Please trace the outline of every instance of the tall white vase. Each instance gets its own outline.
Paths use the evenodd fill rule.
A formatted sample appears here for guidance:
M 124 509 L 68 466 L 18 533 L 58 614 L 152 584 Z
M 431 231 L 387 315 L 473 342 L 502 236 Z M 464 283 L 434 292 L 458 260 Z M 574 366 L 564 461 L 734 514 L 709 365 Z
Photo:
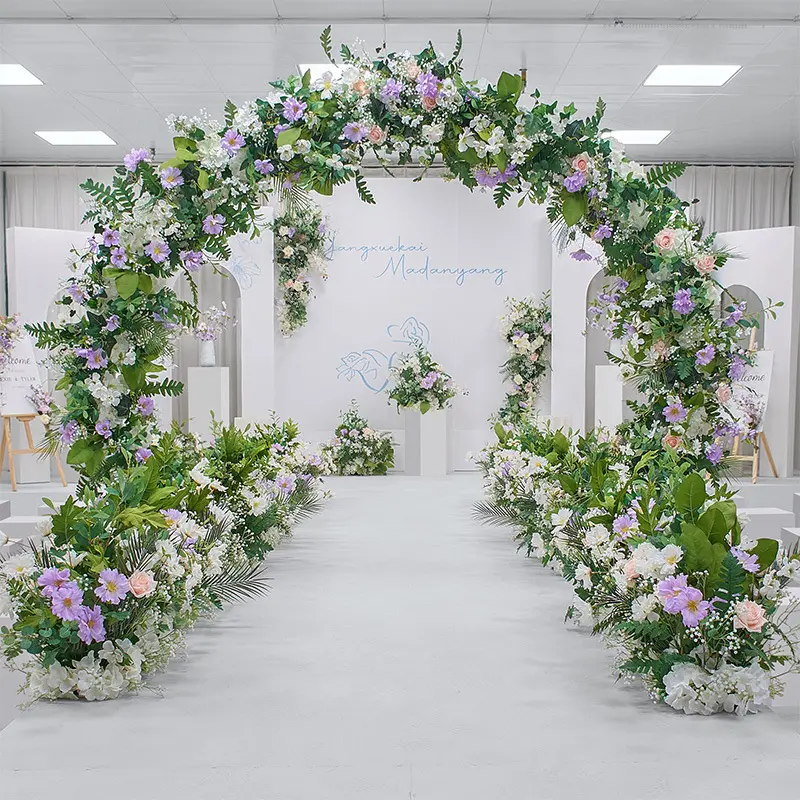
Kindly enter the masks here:
M 216 363 L 215 340 L 199 340 L 199 366 L 204 367 L 215 367 Z
M 423 415 L 419 411 L 405 410 L 405 474 L 411 475 L 431 477 L 444 476 L 448 473 L 448 412 L 444 410 L 432 410 Z

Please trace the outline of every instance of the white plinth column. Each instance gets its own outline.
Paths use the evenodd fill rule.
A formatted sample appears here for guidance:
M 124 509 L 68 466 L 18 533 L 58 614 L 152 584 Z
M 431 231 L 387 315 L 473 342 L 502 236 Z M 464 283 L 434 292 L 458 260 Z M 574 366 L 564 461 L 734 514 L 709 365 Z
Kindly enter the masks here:
M 188 372 L 188 399 L 189 431 L 204 437 L 210 436 L 212 414 L 216 421 L 226 425 L 230 425 L 230 380 L 228 367 L 189 367 Z
M 596 366 L 595 371 L 595 403 L 594 422 L 596 426 L 613 429 L 622 423 L 624 411 L 624 384 L 618 366 Z
M 405 411 L 405 474 L 431 477 L 447 475 L 448 469 L 448 413 L 444 410 L 428 411 L 425 415 L 415 411 Z

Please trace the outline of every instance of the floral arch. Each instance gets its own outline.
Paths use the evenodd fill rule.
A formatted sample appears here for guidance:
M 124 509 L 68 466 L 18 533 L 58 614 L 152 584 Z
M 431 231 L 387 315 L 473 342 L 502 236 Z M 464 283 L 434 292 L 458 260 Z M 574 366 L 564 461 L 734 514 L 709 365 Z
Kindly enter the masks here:
M 715 668 L 689 655 L 697 645 L 697 629 L 673 616 L 644 631 L 631 615 L 631 590 L 616 579 L 618 559 L 602 557 L 582 538 L 587 526 L 608 525 L 625 511 L 630 524 L 617 542 L 622 552 L 639 545 L 676 547 L 686 589 L 723 599 L 711 615 L 731 622 L 736 602 L 752 602 L 777 553 L 768 543 L 758 543 L 756 575 L 738 556 L 741 527 L 721 481 L 726 441 L 733 429 L 726 402 L 749 357 L 736 342 L 738 328 L 749 323 L 738 307 L 719 315 L 720 287 L 713 274 L 729 256 L 684 213 L 687 205 L 666 187 L 683 169 L 671 163 L 644 170 L 602 133 L 603 102 L 588 119 L 577 118 L 575 106 L 544 102 L 535 91 L 531 108 L 522 103 L 522 77 L 503 72 L 496 85 L 483 86 L 461 75 L 460 34 L 454 54 L 446 59 L 430 45 L 418 54 L 378 52 L 374 59 L 341 47 L 341 74 L 312 81 L 309 73 L 274 82 L 270 95 L 239 107 L 227 103 L 223 127 L 204 116 L 173 118 L 175 157 L 157 166 L 146 149 L 130 151 L 109 187 L 89 181 L 83 186 L 94 201 L 87 215 L 97 232 L 76 260 L 76 275 L 62 302 L 75 312 L 67 323 L 28 326 L 41 347 L 50 348 L 64 373 L 65 407 L 57 412 L 52 443 L 69 446 L 69 462 L 81 469 L 84 487 L 115 484 L 127 470 L 141 470 L 158 446 L 151 397 L 181 393 L 178 382 L 159 378 L 175 327 L 193 323 L 197 307 L 177 299 L 170 280 L 178 271 L 190 276 L 229 256 L 227 238 L 254 230 L 256 207 L 267 198 L 279 197 L 289 209 L 308 206 L 308 192 L 330 195 L 337 186 L 353 180 L 363 201 L 374 202 L 360 166 L 369 155 L 391 173 L 392 165 L 442 165 L 446 176 L 469 189 L 491 191 L 498 207 L 510 201 L 544 203 L 556 233 L 577 261 L 592 258 L 583 245 L 588 238 L 599 244 L 609 283 L 593 315 L 623 347 L 618 361 L 628 379 L 636 381 L 646 397 L 612 443 L 571 445 L 566 436 L 497 429 L 501 448 L 543 448 L 570 514 L 552 529 L 571 539 L 571 549 L 551 552 L 599 621 L 597 628 L 634 641 L 624 671 L 643 675 L 654 695 L 666 697 L 664 678 L 677 663 L 688 662 L 707 675 Z M 755 655 L 760 639 L 742 657 L 732 645 L 723 657 L 738 669 L 757 662 L 767 675 L 776 661 Z M 334 64 L 328 27 L 320 37 L 326 54 Z M 151 474 L 150 479 L 167 491 L 172 476 Z M 525 526 L 530 520 L 516 505 L 514 521 Z M 75 538 L 70 521 L 63 522 L 63 537 Z

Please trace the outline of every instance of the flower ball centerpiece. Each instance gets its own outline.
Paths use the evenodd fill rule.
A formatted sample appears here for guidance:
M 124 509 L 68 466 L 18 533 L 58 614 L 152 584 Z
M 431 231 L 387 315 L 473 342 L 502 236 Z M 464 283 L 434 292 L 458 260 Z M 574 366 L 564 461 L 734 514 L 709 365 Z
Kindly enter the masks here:
M 459 393 L 466 394 L 456 385 L 451 377 L 433 358 L 425 346 L 419 343 L 412 353 L 403 355 L 392 369 L 390 374 L 391 386 L 388 393 L 389 399 L 397 404 L 398 411 L 402 409 L 419 410 L 423 415 L 432 410 L 440 410 L 452 407 L 452 399 Z
M 323 446 L 323 455 L 329 457 L 335 472 L 340 475 L 386 475 L 387 471 L 394 466 L 394 449 L 391 434 L 373 429 L 359 411 L 357 404 L 354 400 L 349 409 L 343 413 L 332 439 Z

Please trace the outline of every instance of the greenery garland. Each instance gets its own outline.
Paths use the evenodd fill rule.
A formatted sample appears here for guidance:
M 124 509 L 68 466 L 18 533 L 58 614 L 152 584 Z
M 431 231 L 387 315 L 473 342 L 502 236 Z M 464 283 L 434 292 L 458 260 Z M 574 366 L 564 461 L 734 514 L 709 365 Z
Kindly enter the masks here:
M 499 419 L 513 421 L 529 413 L 533 410 L 542 380 L 549 369 L 549 350 L 552 332 L 552 317 L 548 291 L 538 301 L 531 297 L 518 299 L 506 298 L 505 312 L 501 318 L 501 332 L 509 346 L 509 358 L 502 366 L 500 374 L 513 385 L 498 413 Z
M 275 238 L 276 298 L 279 324 L 283 336 L 288 337 L 307 323 L 307 307 L 311 297 L 311 275 L 316 271 L 326 280 L 325 259 L 326 225 L 321 210 L 315 206 L 292 209 L 281 214 L 271 223 Z

